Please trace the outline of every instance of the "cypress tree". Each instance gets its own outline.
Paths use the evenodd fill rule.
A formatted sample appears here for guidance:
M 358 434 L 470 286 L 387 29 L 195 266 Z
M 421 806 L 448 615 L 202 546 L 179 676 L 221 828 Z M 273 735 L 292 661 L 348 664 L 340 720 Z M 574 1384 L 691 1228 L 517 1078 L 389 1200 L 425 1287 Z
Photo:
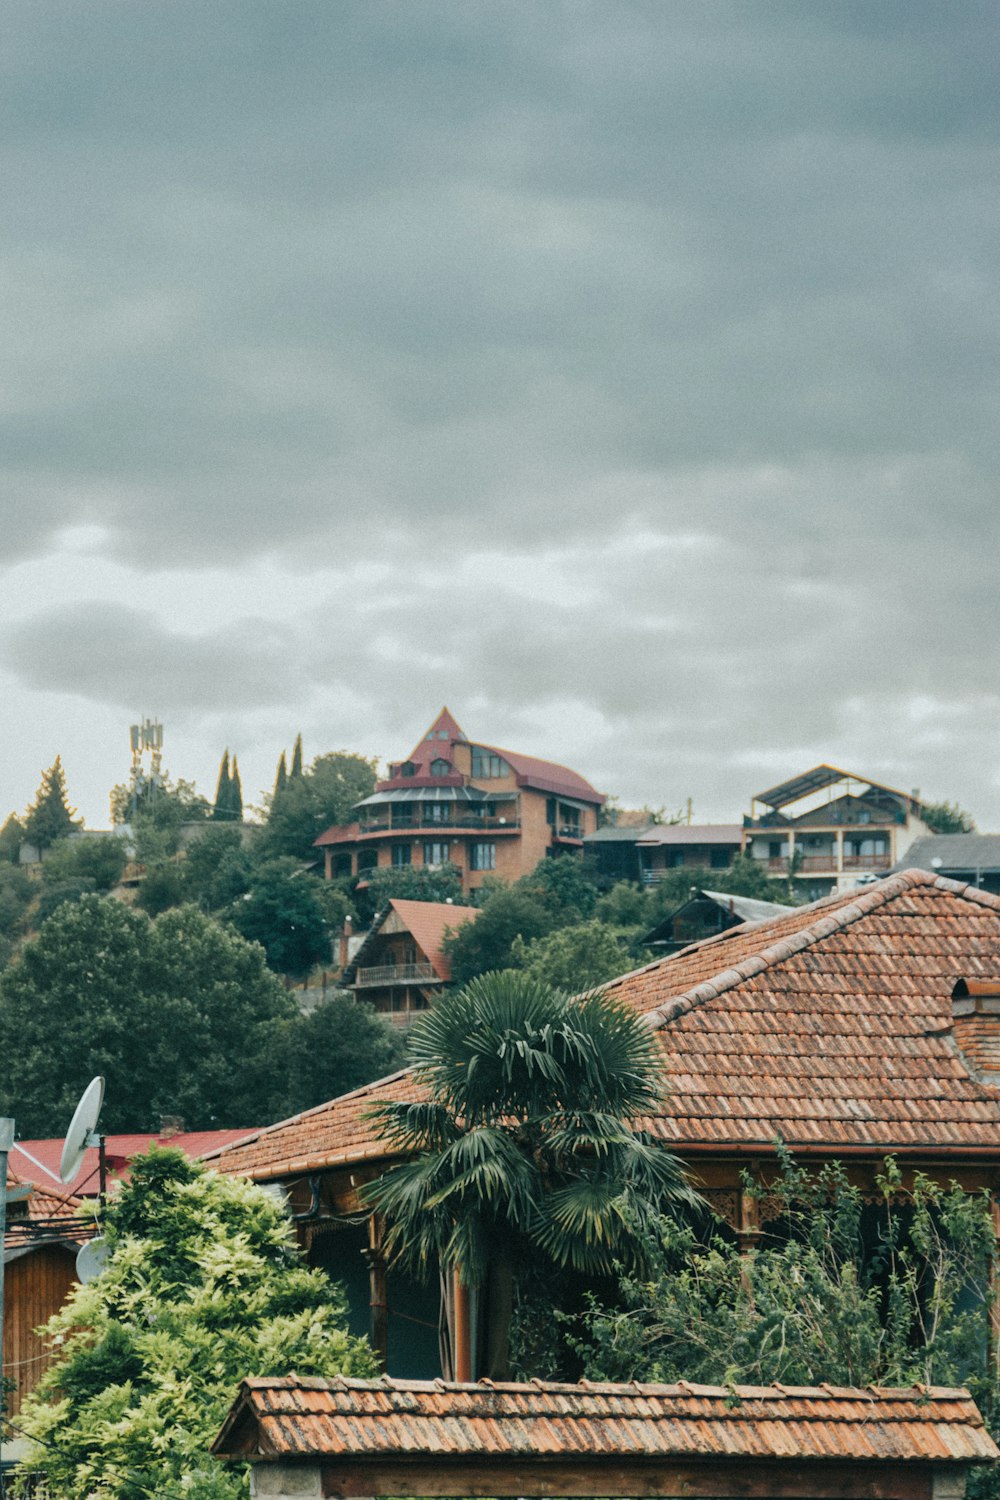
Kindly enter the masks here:
M 78 826 L 74 813 L 68 806 L 64 773 L 61 764 L 61 756 L 57 756 L 52 766 L 44 772 L 35 800 L 28 808 L 25 818 L 25 834 L 28 841 L 42 851 L 70 833 Z
M 242 822 L 243 816 L 243 805 L 241 781 L 237 758 L 235 753 L 232 760 L 229 803 L 230 811 L 229 816 L 233 822 Z
M 280 795 L 286 788 L 288 778 L 285 752 L 282 751 L 277 767 L 276 777 L 272 799 L 272 802 L 276 801 Z
M 302 737 L 300 732 L 296 737 L 293 750 L 291 769 L 289 775 L 289 779 L 301 778 L 303 774 L 303 760 Z
M 229 753 L 227 748 L 224 753 L 220 768 L 212 816 L 214 821 L 229 820 L 230 814 L 231 781 L 229 763 Z

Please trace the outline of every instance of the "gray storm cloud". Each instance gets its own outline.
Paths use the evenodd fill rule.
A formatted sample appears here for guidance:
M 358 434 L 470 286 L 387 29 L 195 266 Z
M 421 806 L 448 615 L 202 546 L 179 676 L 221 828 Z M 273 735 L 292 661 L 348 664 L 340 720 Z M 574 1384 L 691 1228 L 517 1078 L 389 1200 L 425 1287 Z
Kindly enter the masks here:
M 530 748 L 574 761 L 610 790 L 657 802 L 661 784 L 698 787 L 723 812 L 731 777 L 772 782 L 790 757 L 863 756 L 1000 814 L 993 767 L 998 344 L 995 62 L 1000 21 L 993 4 L 892 0 L 812 8 L 777 0 L 458 3 L 179 1 L 168 8 L 40 0 L 7 11 L 0 139 L 5 191 L 0 301 L 8 331 L 0 361 L 0 659 L 18 688 L 106 707 L 156 701 L 211 731 L 287 709 L 342 745 L 418 728 L 443 700 L 535 737 Z M 103 596 L 4 610 L 3 567 L 50 558 L 68 527 L 103 528 L 105 548 L 136 580 L 283 559 L 301 581 L 265 611 L 249 596 L 212 629 L 163 597 L 150 609 Z M 563 725 L 567 743 L 545 745 L 548 723 Z

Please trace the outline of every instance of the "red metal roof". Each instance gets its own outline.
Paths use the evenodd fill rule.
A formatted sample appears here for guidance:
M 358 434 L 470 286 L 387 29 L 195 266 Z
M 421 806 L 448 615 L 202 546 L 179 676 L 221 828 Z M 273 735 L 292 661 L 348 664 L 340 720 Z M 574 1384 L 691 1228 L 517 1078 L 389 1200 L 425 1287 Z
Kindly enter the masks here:
M 1000 897 L 919 871 L 910 871 L 769 920 L 736 928 L 612 981 L 606 990 L 648 1016 L 662 1050 L 665 1096 L 657 1117 L 643 1123 L 680 1152 L 770 1150 L 778 1136 L 798 1153 L 1000 1156 L 1000 1091 L 976 1080 L 953 1042 L 951 993 L 957 981 L 1000 976 Z M 385 1152 L 366 1113 L 376 1101 L 420 1096 L 411 1075 L 405 1072 L 344 1097 L 221 1154 L 218 1166 L 264 1179 L 379 1157 Z
M 64 1142 L 61 1138 L 16 1141 L 10 1153 L 10 1162 L 22 1181 L 29 1181 L 58 1196 L 72 1195 L 97 1196 L 99 1169 L 97 1147 L 86 1149 L 80 1170 L 68 1185 L 62 1185 L 59 1176 L 59 1165 Z M 152 1144 L 175 1147 L 192 1159 L 245 1138 L 253 1127 L 247 1128 L 165 1134 L 139 1133 L 107 1135 L 104 1139 L 110 1178 L 128 1179 L 127 1161 L 147 1151 Z
M 289 1378 L 246 1379 L 212 1451 L 218 1456 L 357 1460 L 456 1457 L 508 1460 L 533 1458 L 620 1459 L 705 1458 L 960 1463 L 995 1460 L 999 1454 L 968 1391 L 948 1388 L 718 1387 L 684 1384 L 491 1384 L 457 1386 L 440 1382 Z

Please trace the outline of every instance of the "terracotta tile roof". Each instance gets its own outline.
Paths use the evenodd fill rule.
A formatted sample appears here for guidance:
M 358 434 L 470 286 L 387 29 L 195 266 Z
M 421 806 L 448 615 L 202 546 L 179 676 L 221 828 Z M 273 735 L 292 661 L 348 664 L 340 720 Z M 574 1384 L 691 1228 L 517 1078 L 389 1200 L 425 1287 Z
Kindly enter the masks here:
M 1000 1155 L 1000 1092 L 972 1077 L 952 1037 L 951 993 L 958 979 L 1000 979 L 1000 897 L 914 870 L 764 922 L 741 926 L 614 980 L 607 989 L 647 1016 L 662 1048 L 667 1095 L 657 1117 L 643 1123 L 681 1152 L 770 1149 L 778 1136 L 798 1152 Z M 218 1167 L 266 1178 L 320 1167 L 380 1157 L 380 1143 L 364 1112 L 381 1099 L 418 1097 L 411 1075 L 402 1073 L 257 1135 L 252 1150 L 240 1146 L 219 1156 Z
M 552 1385 L 548 1384 L 455 1386 L 439 1382 L 289 1378 L 247 1379 L 212 1450 L 216 1455 L 345 1459 L 512 1458 L 649 1459 L 696 1457 L 965 1463 L 995 1459 L 999 1454 L 968 1391 L 942 1388 L 797 1388 L 776 1386 L 723 1388 L 691 1385 Z
M 356 821 L 343 825 L 335 825 L 324 831 L 314 842 L 315 848 L 340 843 L 356 841 L 360 836 L 360 823 Z
M 414 1101 L 423 1096 L 408 1068 L 253 1134 L 232 1146 L 205 1153 L 204 1161 L 218 1170 L 264 1180 L 294 1176 L 384 1156 L 384 1147 L 365 1117 L 367 1109 L 382 1101 Z

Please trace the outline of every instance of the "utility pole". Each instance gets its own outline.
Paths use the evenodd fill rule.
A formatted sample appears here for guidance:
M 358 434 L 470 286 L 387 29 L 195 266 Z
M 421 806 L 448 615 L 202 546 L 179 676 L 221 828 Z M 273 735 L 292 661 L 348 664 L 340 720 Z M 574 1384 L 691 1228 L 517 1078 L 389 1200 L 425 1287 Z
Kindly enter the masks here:
M 8 1156 L 14 1144 L 15 1120 L 8 1117 L 0 1117 L 0 1380 L 3 1374 L 4 1285 L 4 1262 L 6 1231 Z M 0 1456 L 2 1456 L 2 1428 L 0 1428 Z

